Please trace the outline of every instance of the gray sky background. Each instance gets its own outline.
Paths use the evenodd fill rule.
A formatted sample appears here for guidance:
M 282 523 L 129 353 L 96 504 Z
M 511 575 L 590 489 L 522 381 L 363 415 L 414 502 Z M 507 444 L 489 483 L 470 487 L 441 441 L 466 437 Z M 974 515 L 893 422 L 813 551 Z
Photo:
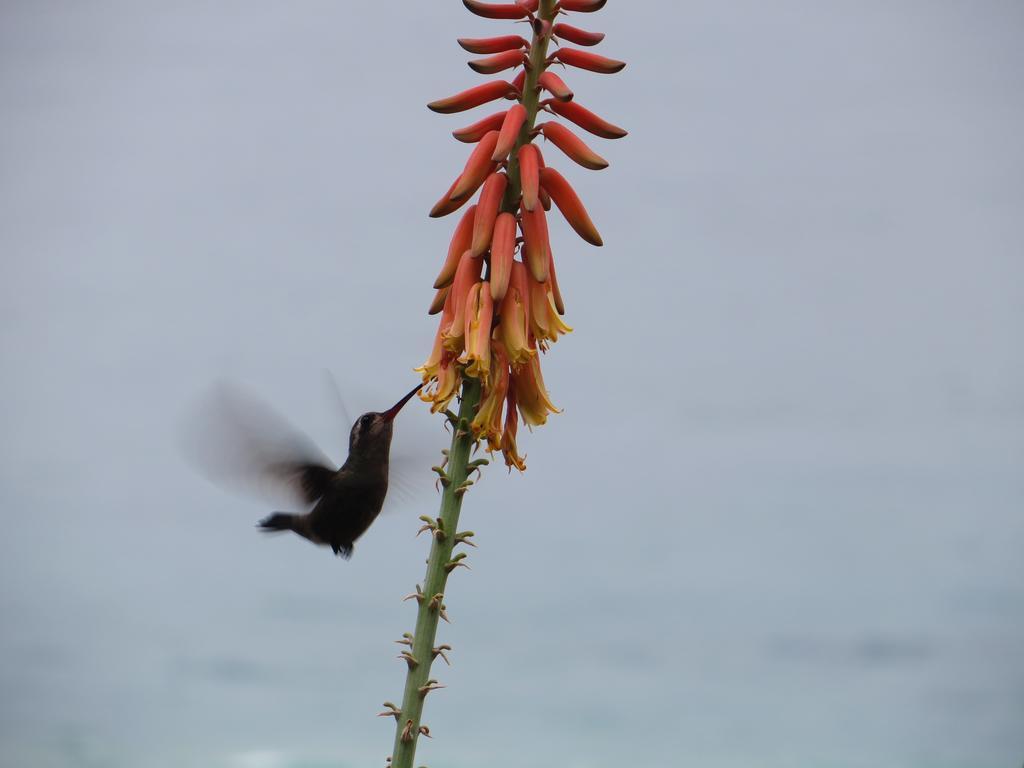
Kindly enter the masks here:
M 580 192 L 607 243 L 593 250 L 553 217 L 554 248 L 573 332 L 545 358 L 545 379 L 563 414 L 522 441 L 531 468 L 523 478 L 492 469 L 467 498 L 464 519 L 482 545 L 449 588 L 454 656 L 426 712 L 433 734 L 419 758 L 433 768 L 650 765 L 907 767 L 1019 765 L 1024 756 L 1024 159 L 1024 7 L 1018 2 L 615 2 L 578 24 L 609 33 L 599 52 L 630 62 L 618 77 L 567 72 L 580 102 L 631 131 L 624 141 L 592 143 L 612 167 L 595 175 L 547 151 Z M 410 386 L 436 329 L 424 312 L 454 222 L 425 216 L 467 155 L 447 132 L 482 115 L 435 116 L 424 103 L 477 83 L 454 39 L 517 31 L 467 14 L 456 0 L 382 3 L 20 2 L 0 2 L 0 419 L 0 766 L 275 768 L 384 765 L 394 726 L 373 716 L 384 699 L 399 699 L 404 672 L 391 641 L 413 625 L 413 608 L 399 601 L 422 576 L 426 542 L 413 538 L 417 515 L 436 509 L 434 492 L 377 522 L 347 564 L 296 539 L 266 540 L 251 528 L 269 507 L 210 486 L 182 461 L 177 439 L 192 402 L 223 376 L 256 391 L 340 460 L 346 438 L 320 376 L 326 366 L 339 373 L 353 411 L 385 408 Z M 423 408 L 402 414 L 396 448 L 418 433 L 446 440 Z

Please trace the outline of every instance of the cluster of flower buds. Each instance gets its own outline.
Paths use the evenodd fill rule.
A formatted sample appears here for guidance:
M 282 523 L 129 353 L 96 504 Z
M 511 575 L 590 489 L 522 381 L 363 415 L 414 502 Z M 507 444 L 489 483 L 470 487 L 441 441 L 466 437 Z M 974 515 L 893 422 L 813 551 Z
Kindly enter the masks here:
M 553 204 L 584 241 L 600 247 L 602 240 L 576 192 L 558 171 L 548 166 L 534 139 L 541 136 L 582 167 L 599 171 L 609 164 L 555 116 L 566 120 L 601 138 L 621 138 L 627 133 L 578 104 L 566 83 L 550 68 L 555 64 L 608 74 L 620 71 L 626 64 L 582 49 L 562 46 L 562 41 L 589 48 L 605 37 L 555 20 L 570 12 L 588 13 L 601 9 L 607 0 L 519 0 L 505 4 L 462 0 L 469 11 L 484 18 L 526 21 L 532 32 L 531 41 L 517 35 L 458 40 L 464 50 L 483 57 L 468 62 L 473 71 L 489 75 L 522 68 L 511 80 L 493 80 L 428 105 L 431 110 L 445 114 L 460 112 L 504 98 L 515 104 L 452 133 L 457 140 L 474 145 L 464 168 L 429 214 L 437 218 L 457 211 L 477 195 L 476 201 L 467 207 L 455 229 L 443 267 L 437 278 L 430 314 L 442 314 L 431 357 L 418 369 L 427 385 L 421 395 L 437 411 L 446 409 L 466 375 L 481 381 L 482 399 L 471 429 L 493 451 L 502 450 L 507 466 L 526 469 L 515 443 L 519 417 L 529 426 L 541 425 L 555 409 L 543 383 L 538 353 L 571 329 L 561 320 L 565 310 L 554 267 L 546 216 Z M 536 126 L 540 111 L 551 118 Z M 550 42 L 560 46 L 548 54 Z

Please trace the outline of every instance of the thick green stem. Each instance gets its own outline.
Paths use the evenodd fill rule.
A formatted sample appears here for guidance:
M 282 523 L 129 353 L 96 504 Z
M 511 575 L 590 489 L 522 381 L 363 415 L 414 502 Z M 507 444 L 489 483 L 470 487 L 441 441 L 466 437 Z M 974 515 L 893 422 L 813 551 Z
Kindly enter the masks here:
M 453 559 L 453 548 L 459 541 L 457 528 L 463 496 L 468 488 L 470 455 L 474 441 L 470 426 L 478 407 L 480 396 L 480 385 L 478 380 L 467 377 L 464 381 L 457 423 L 453 427 L 453 437 L 441 480 L 444 484 L 439 517 L 430 529 L 433 537 L 423 589 L 417 587 L 418 614 L 411 647 L 406 658 L 409 668 L 400 713 L 396 714 L 397 726 L 391 768 L 412 768 L 417 743 L 420 733 L 424 701 L 430 690 L 430 669 L 438 650 L 435 644 L 438 623 L 445 610 L 444 595 L 448 575 L 460 561 Z

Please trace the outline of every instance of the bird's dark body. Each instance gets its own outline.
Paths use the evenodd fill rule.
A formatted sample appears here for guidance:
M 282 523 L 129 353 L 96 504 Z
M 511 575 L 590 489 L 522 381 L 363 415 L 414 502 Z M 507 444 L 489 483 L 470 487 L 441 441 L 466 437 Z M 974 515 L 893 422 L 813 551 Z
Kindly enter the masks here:
M 356 422 L 350 434 L 349 455 L 344 465 L 337 471 L 320 464 L 298 462 L 275 467 L 273 472 L 287 477 L 297 486 L 306 502 L 315 505 L 308 514 L 276 513 L 261 521 L 260 528 L 267 532 L 292 531 L 318 545 L 330 546 L 335 553 L 347 558 L 351 555 L 355 541 L 366 532 L 381 511 L 388 490 L 389 458 L 394 418 L 407 400 L 418 391 L 419 386 L 386 412 L 364 414 Z

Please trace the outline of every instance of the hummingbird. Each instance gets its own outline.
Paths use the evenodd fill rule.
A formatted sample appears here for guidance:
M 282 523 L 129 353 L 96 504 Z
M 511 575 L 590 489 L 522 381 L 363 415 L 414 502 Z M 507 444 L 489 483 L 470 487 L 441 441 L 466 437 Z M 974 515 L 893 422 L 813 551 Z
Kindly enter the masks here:
M 394 420 L 405 404 L 423 387 L 420 383 L 386 411 L 365 413 L 356 420 L 350 431 L 348 456 L 341 468 L 336 470 L 321 462 L 304 457 L 278 462 L 266 470 L 293 483 L 304 502 L 315 505 L 307 514 L 276 512 L 258 523 L 259 530 L 268 533 L 291 531 L 318 545 L 330 546 L 335 554 L 347 559 L 352 555 L 355 541 L 366 532 L 381 511 L 388 490 L 390 449 L 392 440 Z

